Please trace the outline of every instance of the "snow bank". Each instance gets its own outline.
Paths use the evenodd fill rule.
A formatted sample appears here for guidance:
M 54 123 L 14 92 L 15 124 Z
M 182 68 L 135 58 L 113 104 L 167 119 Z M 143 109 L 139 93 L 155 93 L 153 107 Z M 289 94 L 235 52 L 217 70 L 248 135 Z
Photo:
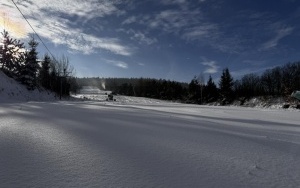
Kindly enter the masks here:
M 233 104 L 233 106 L 238 106 L 249 107 L 267 109 L 282 109 L 293 110 L 297 110 L 298 106 L 298 101 L 295 99 L 285 99 L 282 97 L 274 97 L 268 96 L 270 97 L 255 97 L 245 101 L 243 105 L 240 105 L 240 101 L 235 101 Z
M 23 85 L 22 85 L 13 79 L 8 77 L 1 71 L 0 72 L 0 101 L 1 103 L 8 102 L 16 102 L 37 101 L 51 101 L 56 100 L 55 94 L 42 88 L 33 90 L 34 91 L 30 91 Z

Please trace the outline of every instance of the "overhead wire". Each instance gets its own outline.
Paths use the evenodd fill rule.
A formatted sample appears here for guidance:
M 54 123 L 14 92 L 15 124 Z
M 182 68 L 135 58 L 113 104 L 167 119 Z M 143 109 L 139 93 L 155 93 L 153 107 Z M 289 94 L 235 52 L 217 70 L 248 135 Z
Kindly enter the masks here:
M 18 6 L 14 1 L 15 0 L 10 0 L 12 1 L 14 5 L 18 10 L 26 21 L 32 30 L 41 42 L 45 48 L 49 53 L 54 61 L 57 63 L 58 63 L 58 61 L 47 46 L 39 35 L 28 20 Z
M 14 1 L 15 0 L 12 0 L 13 3 L 18 10 L 26 21 L 35 34 L 41 42 L 45 48 L 49 53 L 52 57 L 54 61 L 58 62 L 57 61 L 55 57 L 51 52 L 50 50 L 46 45 L 42 39 L 35 30 L 28 20 L 20 9 Z

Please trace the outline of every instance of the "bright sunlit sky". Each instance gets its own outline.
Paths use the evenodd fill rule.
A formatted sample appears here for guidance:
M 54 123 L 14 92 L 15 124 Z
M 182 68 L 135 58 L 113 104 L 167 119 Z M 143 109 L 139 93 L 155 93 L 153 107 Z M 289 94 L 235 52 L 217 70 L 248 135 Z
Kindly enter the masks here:
M 214 79 L 218 79 L 223 69 L 227 66 L 235 79 L 248 73 L 260 73 L 266 69 L 279 65 L 300 60 L 300 20 L 300 1 L 296 0 L 84 0 L 14 0 L 29 21 L 53 54 L 60 56 L 65 55 L 69 57 L 71 65 L 75 68 L 78 77 L 143 77 L 158 78 L 189 82 L 195 76 L 202 74 L 207 78 L 211 74 Z M 28 36 L 33 33 L 31 29 L 13 4 L 11 0 L 0 0 L 0 30 L 6 29 L 13 37 L 28 41 Z M 46 50 L 40 42 L 38 55 L 43 56 Z

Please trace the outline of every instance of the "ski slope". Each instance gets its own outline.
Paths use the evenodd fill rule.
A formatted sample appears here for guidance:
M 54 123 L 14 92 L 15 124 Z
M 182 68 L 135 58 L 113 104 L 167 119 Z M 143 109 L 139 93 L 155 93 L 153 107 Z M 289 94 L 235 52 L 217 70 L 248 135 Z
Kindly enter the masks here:
M 201 106 L 170 103 L 142 98 L 124 98 L 118 102 L 94 101 L 70 102 L 56 102 L 0 103 L 0 187 L 181 187 L 300 187 L 300 138 L 299 111 L 291 111 L 234 107 L 223 107 Z

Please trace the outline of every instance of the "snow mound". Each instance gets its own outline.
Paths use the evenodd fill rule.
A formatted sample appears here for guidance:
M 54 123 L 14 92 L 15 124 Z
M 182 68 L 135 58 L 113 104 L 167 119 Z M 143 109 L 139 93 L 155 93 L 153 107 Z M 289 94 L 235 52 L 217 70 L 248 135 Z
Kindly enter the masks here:
M 23 85 L 5 75 L 1 70 L 0 73 L 0 101 L 1 103 L 8 102 L 16 102 L 37 101 L 51 101 L 56 100 L 55 94 L 51 92 L 41 88 L 30 91 Z
M 298 107 L 298 103 L 296 100 L 292 99 L 287 100 L 282 97 L 255 97 L 248 100 L 242 105 L 240 106 L 248 107 L 258 108 L 269 109 L 284 109 L 295 110 L 299 110 Z M 239 102 L 236 102 L 235 105 L 240 107 Z

